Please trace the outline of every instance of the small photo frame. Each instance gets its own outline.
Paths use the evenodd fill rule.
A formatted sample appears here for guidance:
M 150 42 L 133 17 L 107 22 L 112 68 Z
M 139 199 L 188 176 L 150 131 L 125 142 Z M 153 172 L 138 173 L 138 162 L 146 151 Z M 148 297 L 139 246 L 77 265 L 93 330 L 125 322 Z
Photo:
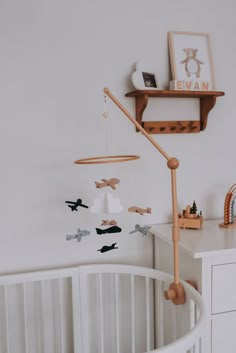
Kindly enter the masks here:
M 205 33 L 180 32 L 174 31 L 172 32 L 168 32 L 168 44 L 169 48 L 172 77 L 173 82 L 179 82 L 184 88 L 182 89 L 195 90 L 214 90 L 215 86 L 213 70 L 212 56 L 209 35 Z
M 159 89 L 158 87 L 158 83 L 157 76 L 153 73 L 146 72 L 140 71 L 134 71 L 132 75 L 132 82 L 134 86 L 137 90 L 155 90 Z
M 157 88 L 157 85 L 155 75 L 151 73 L 143 72 L 142 73 L 143 79 L 145 87 L 150 88 Z

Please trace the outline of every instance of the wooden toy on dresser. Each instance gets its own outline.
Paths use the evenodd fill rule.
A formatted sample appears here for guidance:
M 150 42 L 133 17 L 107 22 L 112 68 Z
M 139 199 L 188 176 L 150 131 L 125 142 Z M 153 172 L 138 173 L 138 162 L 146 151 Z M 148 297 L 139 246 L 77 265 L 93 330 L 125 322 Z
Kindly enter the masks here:
M 185 210 L 182 211 L 182 214 L 179 214 L 178 223 L 179 221 L 179 226 L 180 228 L 193 229 L 199 229 L 201 228 L 203 223 L 203 218 L 201 210 L 200 213 L 197 213 L 197 208 L 196 203 L 194 200 L 192 206 L 188 205 Z
M 236 227 L 236 223 L 234 217 L 234 206 L 236 194 L 236 184 L 233 184 L 227 193 L 225 197 L 224 206 L 224 223 L 218 225 L 221 227 L 224 228 L 234 228 Z

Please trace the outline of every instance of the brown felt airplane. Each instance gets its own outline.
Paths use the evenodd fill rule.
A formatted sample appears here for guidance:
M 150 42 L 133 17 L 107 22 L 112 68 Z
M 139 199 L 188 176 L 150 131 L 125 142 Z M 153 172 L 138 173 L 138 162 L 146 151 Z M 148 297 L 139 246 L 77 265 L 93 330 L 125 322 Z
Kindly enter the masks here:
M 102 222 L 101 226 L 106 225 L 117 225 L 117 224 L 116 220 L 110 220 L 112 221 L 106 220 L 102 220 Z
M 131 212 L 135 212 L 140 214 L 141 215 L 145 214 L 143 213 L 148 213 L 150 214 L 151 213 L 151 209 L 150 207 L 144 208 L 146 209 L 135 206 L 132 206 L 128 208 L 128 211 Z
M 108 180 L 106 179 L 102 179 L 101 178 L 102 182 L 95 182 L 96 188 L 101 188 L 109 186 L 110 187 L 114 190 L 116 190 L 116 189 L 115 185 L 119 183 L 120 181 L 120 180 L 116 178 L 112 178 Z

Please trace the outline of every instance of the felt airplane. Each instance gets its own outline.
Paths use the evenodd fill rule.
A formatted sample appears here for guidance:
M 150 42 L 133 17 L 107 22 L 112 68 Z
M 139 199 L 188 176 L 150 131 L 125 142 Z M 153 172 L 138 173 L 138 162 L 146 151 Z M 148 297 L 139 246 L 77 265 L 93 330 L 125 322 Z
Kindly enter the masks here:
M 117 224 L 116 220 L 109 220 L 111 221 L 107 220 L 102 220 L 101 226 L 106 225 L 117 225 Z
M 71 211 L 78 211 L 78 208 L 79 206 L 84 208 L 88 208 L 88 206 L 87 206 L 82 203 L 82 199 L 77 199 L 77 201 L 76 202 L 70 201 L 65 201 L 65 203 L 67 203 L 69 208 L 71 208 Z
M 111 226 L 111 227 L 104 229 L 96 228 L 97 235 L 98 234 L 114 233 L 118 233 L 122 231 L 122 229 L 120 227 L 116 226 Z
M 84 230 L 80 230 L 80 228 L 78 228 L 77 233 L 76 233 L 72 235 L 66 235 L 66 239 L 68 240 L 77 239 L 78 242 L 80 242 L 82 238 L 82 237 L 90 235 L 90 231 Z
M 130 212 L 135 212 L 141 214 L 139 215 L 143 215 L 145 213 L 151 214 L 151 209 L 152 208 L 148 207 L 145 209 L 135 206 L 131 206 L 133 207 L 129 207 L 128 210 Z
M 143 234 L 143 235 L 147 235 L 148 232 L 151 227 L 152 226 L 148 226 L 146 225 L 141 227 L 138 223 L 137 225 L 136 223 L 135 228 L 133 231 L 129 232 L 129 234 L 134 234 L 132 233 L 139 232 Z
M 111 244 L 113 245 L 107 246 L 109 245 L 104 245 L 102 248 L 97 250 L 98 251 L 100 251 L 102 253 L 115 249 L 118 249 L 118 247 L 116 247 L 116 243 Z
M 108 180 L 106 179 L 102 179 L 101 178 L 102 182 L 95 182 L 96 188 L 110 187 L 114 190 L 116 190 L 116 189 L 115 185 L 119 183 L 120 181 L 120 180 L 116 178 L 112 178 Z

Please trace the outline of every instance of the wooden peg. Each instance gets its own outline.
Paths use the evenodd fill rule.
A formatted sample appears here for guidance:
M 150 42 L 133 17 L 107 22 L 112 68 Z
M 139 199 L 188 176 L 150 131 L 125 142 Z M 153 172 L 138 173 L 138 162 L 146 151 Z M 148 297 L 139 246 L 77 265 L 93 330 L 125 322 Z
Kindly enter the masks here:
M 187 280 L 185 281 L 195 289 L 198 290 L 196 281 L 192 280 Z
M 175 305 L 179 305 L 184 304 L 186 300 L 186 296 L 184 288 L 182 284 L 181 283 L 175 284 L 176 283 L 171 283 L 169 287 L 169 289 L 164 292 L 164 295 L 167 300 L 171 300 Z

